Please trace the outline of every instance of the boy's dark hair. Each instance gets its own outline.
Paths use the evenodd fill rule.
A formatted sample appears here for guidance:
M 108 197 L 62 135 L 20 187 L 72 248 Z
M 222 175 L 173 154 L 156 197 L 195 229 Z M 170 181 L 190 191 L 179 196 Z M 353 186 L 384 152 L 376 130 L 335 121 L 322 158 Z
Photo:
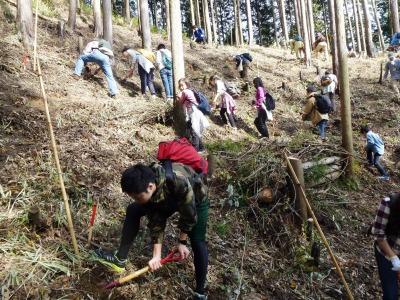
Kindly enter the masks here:
M 191 84 L 188 78 L 181 78 L 178 82 L 178 84 L 183 81 L 186 85 L 188 87 L 186 88 L 191 88 Z
M 314 86 L 311 86 L 307 87 L 306 91 L 309 93 L 312 93 L 317 91 L 317 90 Z
M 217 75 L 212 75 L 209 79 L 209 84 L 211 84 L 211 82 L 215 80 L 216 82 L 216 80 L 220 80 L 219 76 Z
M 122 51 L 122 53 L 123 53 L 130 49 L 130 47 L 124 47 Z
M 361 126 L 360 130 L 361 134 L 367 133 L 371 130 L 370 129 L 367 125 L 363 125 L 365 126 Z
M 263 83 L 260 77 L 255 77 L 253 80 L 253 83 L 257 89 L 259 87 L 264 87 L 263 84 Z
M 139 194 L 143 192 L 146 192 L 148 187 L 149 183 L 155 183 L 155 174 L 153 170 L 147 166 L 141 164 L 137 164 L 129 168 L 124 171 L 121 177 L 121 187 L 123 192 L 129 194 Z
M 199 27 L 197 25 L 193 25 L 192 28 L 194 29 Z
M 331 74 L 331 71 L 330 70 L 326 70 L 325 75 L 327 75 Z
M 165 44 L 159 44 L 157 48 L 157 50 L 163 49 L 167 49 L 166 48 Z

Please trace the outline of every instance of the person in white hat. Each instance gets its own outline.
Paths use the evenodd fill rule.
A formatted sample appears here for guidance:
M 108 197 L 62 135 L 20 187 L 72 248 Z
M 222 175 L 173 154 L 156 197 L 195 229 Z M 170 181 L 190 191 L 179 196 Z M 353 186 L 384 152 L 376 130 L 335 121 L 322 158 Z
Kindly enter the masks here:
M 395 57 L 395 54 L 391 52 L 388 53 L 388 57 L 389 61 L 386 64 L 385 68 L 385 72 L 383 78 L 385 80 L 387 79 L 389 71 L 390 71 L 390 78 L 391 80 L 390 85 L 393 90 L 394 90 L 396 97 L 400 97 L 398 86 L 397 88 L 397 83 L 400 79 L 400 59 Z

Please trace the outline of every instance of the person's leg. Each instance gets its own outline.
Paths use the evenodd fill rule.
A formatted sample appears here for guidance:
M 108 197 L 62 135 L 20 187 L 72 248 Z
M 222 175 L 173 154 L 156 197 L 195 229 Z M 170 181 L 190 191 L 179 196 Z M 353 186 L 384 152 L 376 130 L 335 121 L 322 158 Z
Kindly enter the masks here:
M 201 295 L 205 295 L 205 284 L 207 275 L 208 263 L 208 252 L 205 241 L 206 239 L 206 232 L 208 216 L 208 199 L 196 205 L 197 217 L 197 223 L 189 234 L 189 236 L 194 256 L 194 261 L 196 281 L 196 285 L 195 292 Z
M 391 79 L 390 83 L 391 87 L 394 91 L 396 95 L 399 95 L 399 90 L 397 86 L 397 80 L 395 79 Z
M 320 137 L 324 139 L 326 138 L 325 129 L 328 120 L 321 120 L 317 125 L 319 129 Z
M 241 76 L 243 79 L 247 79 L 248 75 L 248 72 L 249 64 L 243 64 L 243 74 L 242 72 Z
M 151 68 L 149 73 L 147 74 L 146 79 L 147 87 L 148 85 L 151 95 L 155 95 L 155 90 L 153 82 L 154 80 L 154 68 Z
M 367 159 L 369 164 L 373 165 L 374 163 L 373 157 L 373 153 L 371 149 L 367 149 L 366 152 L 367 150 Z
M 391 270 L 392 266 L 391 262 L 382 255 L 376 248 L 374 245 L 375 256 L 378 268 L 378 271 L 381 283 L 383 294 L 383 300 L 397 300 L 399 299 L 398 295 L 399 289 L 397 276 L 397 272 Z
M 169 87 L 168 96 L 169 98 L 173 98 L 174 97 L 173 90 L 173 81 L 172 70 L 167 70 L 168 85 Z
M 234 121 L 233 113 L 229 114 L 228 115 L 227 113 L 228 117 L 230 123 L 233 128 L 236 128 L 235 119 Z
M 168 69 L 164 68 L 160 70 L 160 76 L 162 80 L 165 91 L 166 98 L 169 98 L 169 84 L 167 70 Z
M 333 92 L 329 92 L 329 97 L 332 105 L 333 111 L 336 111 L 336 107 L 335 103 L 334 94 Z
M 191 130 L 192 132 L 192 138 L 191 143 L 194 148 L 198 151 L 200 151 L 199 149 L 200 137 L 193 131 L 195 130 Z
M 379 173 L 383 176 L 388 176 L 388 175 L 384 169 L 381 165 L 380 163 L 381 155 L 380 155 L 377 153 L 375 153 L 374 156 L 374 166 L 378 169 Z
M 94 58 L 101 68 L 103 72 L 106 77 L 108 85 L 110 89 L 110 94 L 113 95 L 117 94 L 119 92 L 114 78 L 111 66 L 109 57 L 99 51 L 96 51 L 92 53 L 93 58 Z
M 258 113 L 259 123 L 260 130 L 259 130 L 262 136 L 262 137 L 266 137 L 269 138 L 269 135 L 267 125 L 266 126 L 267 115 L 266 111 L 264 109 L 260 109 Z
M 225 115 L 227 110 L 226 108 L 221 108 L 220 111 L 220 115 L 222 120 L 224 124 L 227 124 L 227 120 Z
M 139 63 L 138 70 L 138 71 L 141 83 L 141 91 L 142 95 L 145 95 L 146 91 L 147 79 L 147 73 Z
M 78 59 L 74 70 L 74 74 L 80 76 L 82 76 L 81 75 L 84 65 L 91 61 L 91 54 L 87 54 L 89 55 L 81 55 Z

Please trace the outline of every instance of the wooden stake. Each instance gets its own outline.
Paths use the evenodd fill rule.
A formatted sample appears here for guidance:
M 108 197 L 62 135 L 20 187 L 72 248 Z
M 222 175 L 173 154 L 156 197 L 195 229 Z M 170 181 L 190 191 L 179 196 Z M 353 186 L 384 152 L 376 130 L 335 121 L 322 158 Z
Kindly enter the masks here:
M 291 176 L 293 183 L 294 181 L 295 183 L 296 179 L 300 182 L 300 185 L 295 185 L 296 194 L 295 203 L 295 210 L 298 215 L 296 217 L 297 222 L 295 223 L 297 224 L 299 228 L 301 228 L 308 218 L 307 213 L 307 207 L 305 203 L 303 195 L 301 194 L 300 187 L 304 186 L 304 175 L 303 168 L 301 160 L 293 157 L 288 158 L 288 159 L 291 166 L 297 178 L 293 178 L 293 177 L 289 171 L 289 175 Z
M 98 200 L 93 206 L 93 208 L 90 224 L 88 235 L 88 244 L 90 244 L 92 237 L 92 235 L 94 224 L 96 213 L 99 202 Z
M 45 93 L 44 84 L 41 72 L 40 64 L 40 60 L 37 58 L 38 75 L 39 77 L 43 99 L 49 131 L 53 153 L 58 175 L 66 212 L 68 224 L 73 245 L 74 249 L 79 265 L 81 265 L 80 257 L 74 230 L 68 201 L 68 197 L 64 185 L 63 176 L 60 165 L 58 155 L 55 138 L 52 126 L 51 119 L 48 106 L 46 94 Z
M 334 254 L 331 249 L 327 240 L 320 226 L 311 206 L 307 198 L 303 187 L 299 181 L 286 153 L 284 153 L 288 168 L 295 181 L 294 183 L 298 186 L 301 193 L 307 206 L 309 212 L 312 217 L 312 218 L 324 244 L 327 249 L 332 261 L 341 280 L 346 290 L 349 299 L 352 300 L 354 299 L 352 294 L 343 275 L 343 274 Z
M 36 67 L 37 53 L 37 33 L 38 15 L 38 6 L 39 0 L 36 0 L 35 17 L 35 26 L 34 43 L 34 51 L 33 66 L 33 70 L 36 71 Z

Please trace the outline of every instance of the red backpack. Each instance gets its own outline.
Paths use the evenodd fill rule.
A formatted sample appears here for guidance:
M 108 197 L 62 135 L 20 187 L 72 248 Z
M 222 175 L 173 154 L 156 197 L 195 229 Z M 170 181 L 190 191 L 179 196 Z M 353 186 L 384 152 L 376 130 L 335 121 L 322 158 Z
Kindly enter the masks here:
M 176 140 L 170 141 L 160 142 L 158 151 L 157 155 L 157 159 L 163 162 L 164 161 L 178 162 L 190 166 L 197 174 L 207 174 L 208 170 L 208 163 L 185 138 L 175 139 Z

